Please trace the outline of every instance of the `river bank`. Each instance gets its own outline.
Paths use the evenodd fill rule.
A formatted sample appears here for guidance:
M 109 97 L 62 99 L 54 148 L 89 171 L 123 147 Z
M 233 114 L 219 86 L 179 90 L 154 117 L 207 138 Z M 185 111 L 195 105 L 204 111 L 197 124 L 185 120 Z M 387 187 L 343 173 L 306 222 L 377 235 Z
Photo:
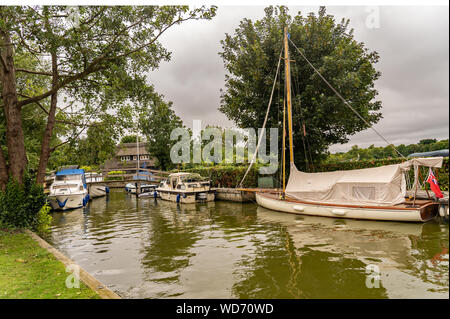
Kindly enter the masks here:
M 40 247 L 36 241 L 32 239 L 29 235 L 21 231 L 16 231 L 0 230 L 0 299 L 98 299 L 99 295 L 88 287 L 82 282 L 79 283 L 79 288 L 66 288 L 66 279 L 70 274 L 66 272 L 66 267 L 50 253 L 46 250 Z

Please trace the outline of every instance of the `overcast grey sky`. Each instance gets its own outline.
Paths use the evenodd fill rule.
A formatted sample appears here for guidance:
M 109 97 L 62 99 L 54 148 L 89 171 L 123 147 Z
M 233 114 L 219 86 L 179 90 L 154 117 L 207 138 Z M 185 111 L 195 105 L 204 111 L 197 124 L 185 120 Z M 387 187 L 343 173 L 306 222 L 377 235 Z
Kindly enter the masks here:
M 364 42 L 366 47 L 379 53 L 380 61 L 375 66 L 382 74 L 376 85 L 382 105 L 383 119 L 374 127 L 393 144 L 406 144 L 415 143 L 424 138 L 444 139 L 449 137 L 449 18 L 448 7 L 408 6 L 397 7 L 391 6 L 379 6 L 379 27 L 369 28 L 367 22 L 377 22 L 371 18 L 376 11 L 373 7 L 359 6 L 328 6 L 327 12 L 335 16 L 338 22 L 343 17 L 350 19 L 350 27 L 354 29 L 355 39 Z M 230 127 L 235 126 L 218 109 L 220 101 L 220 89 L 224 87 L 225 72 L 223 62 L 217 53 L 221 51 L 220 40 L 224 39 L 225 33 L 233 34 L 242 18 L 259 19 L 264 15 L 263 6 L 219 6 L 216 17 L 209 21 L 190 21 L 168 31 L 161 41 L 172 54 L 172 60 L 161 64 L 159 69 L 149 74 L 149 80 L 161 94 L 174 103 L 173 107 L 186 126 L 191 127 L 194 119 L 202 120 L 203 125 L 209 124 Z M 350 142 L 344 145 L 334 145 L 329 149 L 333 152 L 348 150 L 354 144 L 366 147 L 372 144 L 379 146 L 387 145 L 370 129 L 352 136 Z M 304 15 L 312 11 L 317 12 L 318 7 L 290 7 L 290 14 L 294 15 L 300 10 Z

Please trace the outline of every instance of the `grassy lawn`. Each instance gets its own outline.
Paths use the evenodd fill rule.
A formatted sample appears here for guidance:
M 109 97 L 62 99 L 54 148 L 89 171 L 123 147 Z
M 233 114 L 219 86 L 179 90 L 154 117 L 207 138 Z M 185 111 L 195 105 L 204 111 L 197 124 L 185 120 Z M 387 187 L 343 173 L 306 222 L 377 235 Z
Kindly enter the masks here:
M 66 273 L 64 265 L 51 254 L 41 247 L 27 234 L 15 231 L 10 231 L 0 230 L 0 299 L 75 299 L 100 298 L 97 294 L 80 281 L 80 288 L 67 288 L 65 283 L 67 277 L 71 273 Z

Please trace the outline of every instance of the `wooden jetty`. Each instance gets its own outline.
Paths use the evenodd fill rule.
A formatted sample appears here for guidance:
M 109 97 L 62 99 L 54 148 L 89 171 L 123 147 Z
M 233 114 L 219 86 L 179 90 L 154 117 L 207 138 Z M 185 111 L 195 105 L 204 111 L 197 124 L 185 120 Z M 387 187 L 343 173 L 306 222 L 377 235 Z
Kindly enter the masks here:
M 152 169 L 148 169 L 140 168 L 138 173 L 136 168 L 132 169 L 127 168 L 122 170 L 122 173 L 110 174 L 110 172 L 115 172 L 121 169 L 105 169 L 98 176 L 99 181 L 91 182 L 87 184 L 100 184 L 108 186 L 110 188 L 123 188 L 127 183 L 150 184 L 159 184 L 161 180 L 167 178 L 170 172 Z M 151 173 L 152 175 L 147 174 Z
M 275 193 L 280 191 L 279 189 L 267 188 L 213 188 L 216 193 L 216 199 L 219 200 L 229 201 L 236 202 L 255 202 L 255 192 L 264 192 Z
M 234 188 L 212 188 L 215 192 L 216 196 L 216 200 L 220 200 L 236 202 L 248 202 L 255 201 L 255 193 L 253 192 L 249 192 L 242 190 Z

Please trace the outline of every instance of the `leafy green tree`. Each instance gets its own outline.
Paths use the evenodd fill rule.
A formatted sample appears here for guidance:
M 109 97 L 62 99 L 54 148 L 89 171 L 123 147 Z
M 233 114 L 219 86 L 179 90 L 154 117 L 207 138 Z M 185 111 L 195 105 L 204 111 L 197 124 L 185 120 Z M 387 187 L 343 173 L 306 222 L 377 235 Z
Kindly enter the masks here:
M 398 157 L 398 155 L 395 151 L 392 145 L 384 147 L 376 147 L 372 145 L 365 149 L 355 145 L 347 152 L 339 152 L 335 154 L 330 154 L 326 160 L 326 161 L 331 163 L 352 161 L 361 160 L 389 159 Z M 449 139 L 437 141 L 436 139 L 419 140 L 419 143 L 406 145 L 402 144 L 395 147 L 399 152 L 405 156 L 413 153 L 447 149 L 449 148 Z M 425 143 L 424 141 L 430 141 Z
M 342 20 L 339 24 L 322 6 L 317 14 L 311 13 L 304 17 L 300 12 L 293 18 L 289 15 L 286 7 L 271 7 L 265 8 L 265 17 L 254 22 L 248 19 L 243 19 L 233 35 L 226 34 L 225 39 L 221 41 L 222 49 L 220 53 L 227 71 L 225 89 L 222 93 L 220 110 L 239 127 L 261 127 L 263 123 L 283 40 L 284 26 L 288 27 L 291 40 L 320 72 L 361 115 L 370 123 L 377 123 L 381 117 L 381 102 L 373 100 L 377 94 L 373 84 L 381 74 L 373 68 L 379 57 L 377 52 L 368 50 L 363 43 L 356 41 L 353 36 L 353 31 L 348 28 L 349 20 Z M 293 122 L 295 158 L 297 165 L 304 166 L 305 147 L 313 157 L 317 159 L 325 155 L 329 146 L 338 143 L 346 143 L 349 136 L 367 128 L 366 124 L 354 115 L 303 59 L 294 47 L 290 44 L 291 71 L 293 102 Z M 283 82 L 278 79 L 276 85 L 274 99 L 268 119 L 267 127 L 282 127 Z M 280 79 L 284 78 L 284 68 L 280 68 Z M 306 129 L 306 139 L 303 140 L 303 123 Z
M 420 140 L 418 144 L 425 145 L 427 145 L 432 144 L 437 142 L 437 140 L 435 139 L 423 139 L 421 140 Z
M 123 136 L 120 141 L 121 144 L 126 143 L 136 143 L 137 139 L 137 136 L 135 135 L 125 135 L 127 136 Z M 141 138 L 139 135 L 139 142 L 143 142 L 142 136 Z
M 46 114 L 45 128 L 42 135 L 37 181 L 43 182 L 50 155 L 59 145 L 51 145 L 55 127 L 58 119 L 72 124 L 73 130 L 61 144 L 79 137 L 90 123 L 102 122 L 108 114 L 116 114 L 118 123 L 123 124 L 130 123 L 131 108 L 138 104 L 146 105 L 146 101 L 155 94 L 152 87 L 147 84 L 146 74 L 158 67 L 161 61 L 170 60 L 170 54 L 159 41 L 161 36 L 169 29 L 188 20 L 209 19 L 215 16 L 216 7 L 201 7 L 190 10 L 188 6 L 87 6 L 81 7 L 51 6 L 1 6 L 0 11 L 0 69 L 1 95 L 6 127 L 6 154 L 0 151 L 0 186 L 5 186 L 9 173 L 21 183 L 27 163 L 23 125 L 21 121 L 23 107 L 28 106 L 36 110 L 40 102 Z M 20 89 L 17 79 L 22 72 L 34 77 L 35 81 L 46 83 L 42 90 L 33 90 L 30 95 Z M 23 64 L 17 57 L 22 54 L 30 54 L 39 63 L 31 67 Z
M 99 165 L 104 163 L 106 159 L 112 158 L 116 150 L 116 142 L 118 138 L 115 127 L 113 126 L 109 126 L 104 123 L 99 123 L 98 125 L 94 125 L 88 128 L 86 137 L 78 140 L 75 147 L 74 157 L 72 162 L 81 165 Z
M 155 96 L 152 100 L 151 107 L 146 110 L 141 112 L 139 120 L 141 131 L 146 136 L 147 142 L 147 148 L 150 154 L 158 160 L 159 165 L 162 170 L 166 170 L 173 167 L 173 164 L 170 157 L 170 148 L 177 142 L 169 139 L 173 129 L 183 127 L 182 121 L 171 108 L 173 102 L 165 103 L 161 96 Z

